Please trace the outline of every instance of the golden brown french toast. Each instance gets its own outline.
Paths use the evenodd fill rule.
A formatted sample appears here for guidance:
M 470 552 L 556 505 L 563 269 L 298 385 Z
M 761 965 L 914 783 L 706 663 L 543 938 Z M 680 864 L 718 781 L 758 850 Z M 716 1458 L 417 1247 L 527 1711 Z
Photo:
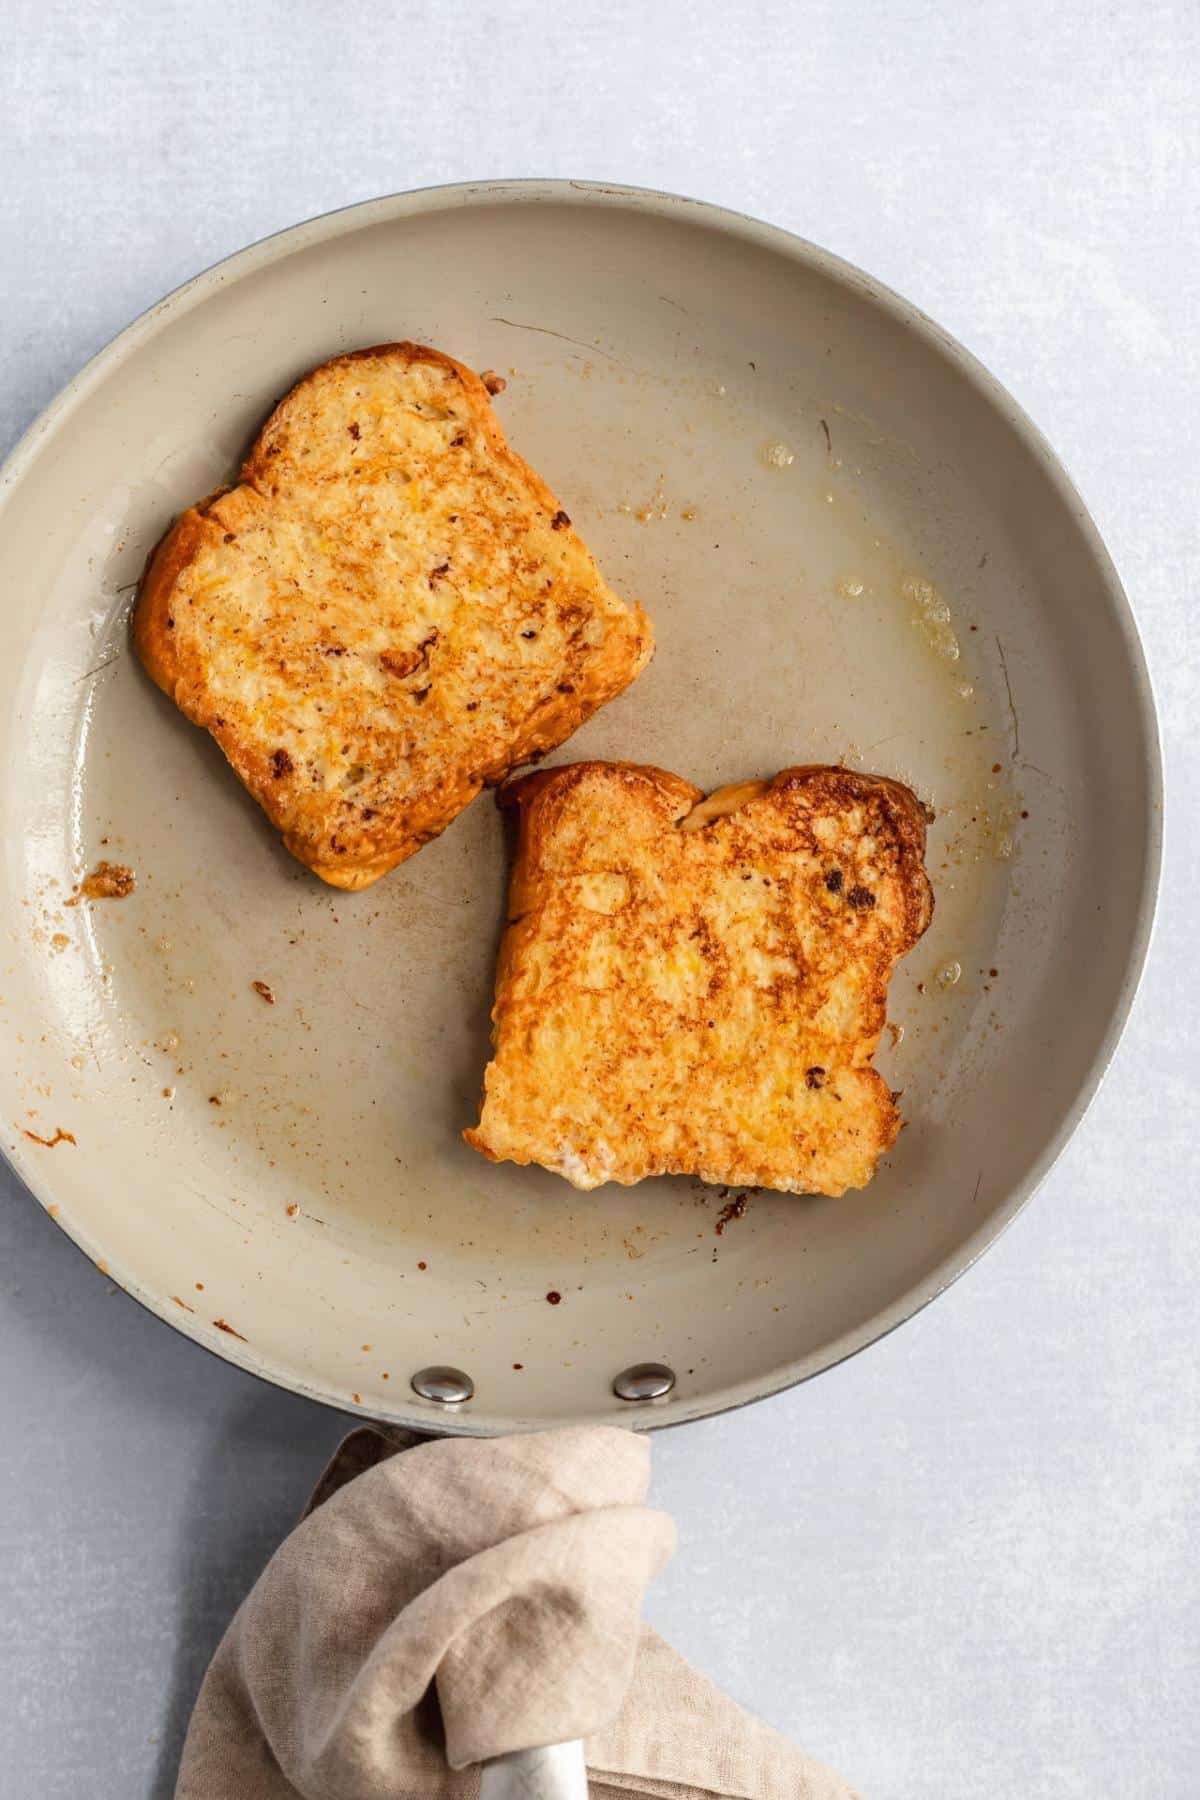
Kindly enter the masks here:
M 191 720 L 208 730 L 298 859 L 335 887 L 363 888 L 440 832 L 484 785 L 563 740 L 634 678 L 653 651 L 646 614 L 611 593 L 553 492 L 508 446 L 481 378 L 437 350 L 401 342 L 339 356 L 303 378 L 272 413 L 245 462 L 239 484 L 186 511 L 167 533 L 147 567 L 133 616 L 134 644 L 149 674 Z
M 519 836 L 495 989 L 493 1059 L 486 1071 L 481 1123 L 464 1137 L 489 1159 L 546 1165 L 582 1189 L 672 1172 L 719 1183 L 834 1195 L 865 1184 L 902 1127 L 895 1099 L 871 1064 L 884 1024 L 892 965 L 920 938 L 932 915 L 932 894 L 924 868 L 925 813 L 912 791 L 894 781 L 837 768 L 799 767 L 709 796 L 673 774 L 633 764 L 585 762 L 528 775 L 502 789 L 501 801 L 519 810 Z

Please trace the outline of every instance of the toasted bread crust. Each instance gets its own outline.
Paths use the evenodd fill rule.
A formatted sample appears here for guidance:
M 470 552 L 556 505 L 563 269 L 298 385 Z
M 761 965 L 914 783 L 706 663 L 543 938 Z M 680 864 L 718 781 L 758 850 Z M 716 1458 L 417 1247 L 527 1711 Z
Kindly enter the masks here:
M 213 495 L 178 517 L 149 559 L 133 615 L 133 645 L 151 677 L 194 722 L 208 730 L 298 859 L 335 887 L 365 887 L 440 832 L 486 784 L 561 742 L 636 675 L 653 651 L 646 614 L 611 595 L 548 484 L 509 447 L 480 377 L 440 351 L 400 342 L 351 352 L 313 370 L 274 409 L 244 463 L 239 486 Z M 386 594 L 379 573 L 406 523 L 404 505 L 386 483 L 408 459 L 394 447 L 370 461 L 356 423 L 328 450 L 327 415 L 350 393 L 395 386 L 409 378 L 425 383 L 415 404 L 421 513 L 436 513 L 440 483 L 456 483 L 463 511 L 426 535 L 441 546 L 429 585 L 449 569 L 463 530 L 476 535 L 462 544 L 478 599 L 465 598 L 413 648 L 405 632 L 407 593 Z M 333 614 L 360 633 L 351 650 L 376 686 L 354 691 L 307 643 L 301 657 L 290 642 L 315 604 L 325 613 L 334 594 Z M 222 636 L 234 618 L 266 707 L 243 703 L 218 666 Z M 339 564 L 315 577 L 289 538 L 282 549 L 270 538 L 282 515 L 294 537 L 337 529 Z M 508 648 L 522 619 L 553 628 L 550 652 L 527 670 Z M 281 592 L 246 626 L 237 610 L 243 584 L 274 578 Z M 350 800 L 339 783 L 334 737 L 352 740 L 362 775 Z M 398 647 L 393 653 L 375 643 L 381 594 Z M 479 644 L 489 631 L 498 644 L 495 686 Z M 365 491 L 376 509 L 368 530 L 350 510 Z M 380 668 L 393 721 L 386 732 L 378 728 Z M 195 603 L 195 590 L 206 585 L 234 599 Z M 319 730 L 296 728 L 306 706 L 322 715 Z M 481 698 L 467 700 L 467 668 Z M 429 450 L 429 432 L 444 426 L 441 439 Z M 413 712 L 432 694 L 434 707 Z
M 920 938 L 932 916 L 932 892 L 923 866 L 926 814 L 913 793 L 898 782 L 841 768 L 800 766 L 719 796 L 714 809 L 691 783 L 654 767 L 591 762 L 538 772 L 503 788 L 500 801 L 519 812 L 519 834 L 496 980 L 493 1059 L 487 1071 L 481 1120 L 465 1140 L 490 1159 L 542 1163 L 583 1188 L 667 1173 L 697 1175 L 705 1181 L 835 1195 L 865 1184 L 902 1127 L 894 1097 L 871 1062 L 886 1020 L 887 989 L 894 964 Z

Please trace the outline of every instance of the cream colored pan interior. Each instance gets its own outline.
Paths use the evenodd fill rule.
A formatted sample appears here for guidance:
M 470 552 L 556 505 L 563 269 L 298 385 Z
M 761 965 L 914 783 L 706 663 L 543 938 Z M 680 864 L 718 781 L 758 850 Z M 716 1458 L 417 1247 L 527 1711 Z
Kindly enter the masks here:
M 692 1418 L 767 1393 L 828 1366 L 905 1318 L 967 1266 L 1028 1196 L 1084 1108 L 1113 1046 L 1145 951 L 1158 864 L 1159 766 L 1152 703 L 1128 607 L 1093 527 L 1050 452 L 1000 388 L 935 326 L 857 272 L 773 229 L 682 200 L 564 183 L 464 187 L 380 201 L 286 232 L 202 276 L 131 327 L 69 387 L 8 464 L 0 526 L 3 817 L 0 1110 L 5 1151 L 63 1228 L 133 1294 L 195 1340 L 270 1379 L 364 1414 L 473 1431 L 615 1416 L 639 1426 Z M 560 493 L 613 584 L 651 609 L 660 647 L 645 677 L 558 753 L 655 761 L 709 787 L 823 760 L 901 776 L 937 809 L 929 846 L 937 919 L 893 984 L 894 1038 L 881 1057 L 911 1124 L 872 1187 L 838 1201 L 757 1194 L 717 1233 L 731 1196 L 680 1178 L 580 1195 L 547 1173 L 487 1165 L 458 1136 L 475 1119 L 507 865 L 502 821 L 485 795 L 440 840 L 363 895 L 335 894 L 291 861 L 210 743 L 153 690 L 129 654 L 126 617 L 144 557 L 175 511 L 226 478 L 267 410 L 301 372 L 339 350 L 401 337 L 426 340 L 509 380 L 498 406 L 513 441 Z M 455 1415 L 435 1414 L 410 1391 L 411 1373 L 434 1362 L 469 1371 L 476 1398 Z M 667 1362 L 679 1377 L 668 1401 L 638 1410 L 613 1397 L 613 1376 L 643 1358 Z M 65 904 L 101 857 L 136 871 L 128 899 Z

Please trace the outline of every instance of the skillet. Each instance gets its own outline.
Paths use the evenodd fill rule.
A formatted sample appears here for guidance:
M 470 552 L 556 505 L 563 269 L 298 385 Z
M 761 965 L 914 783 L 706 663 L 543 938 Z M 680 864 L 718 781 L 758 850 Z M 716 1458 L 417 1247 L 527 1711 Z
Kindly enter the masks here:
M 1115 1046 L 1145 955 L 1159 870 L 1161 779 L 1153 701 L 1130 610 L 1097 532 L 1054 455 L 1008 394 L 936 324 L 862 273 L 770 226 L 676 197 L 573 182 L 497 182 L 392 196 L 295 227 L 204 273 L 138 320 L 74 379 L 15 451 L 0 477 L 0 718 L 5 846 L 0 892 L 3 1148 L 38 1200 L 110 1276 L 181 1332 L 277 1384 L 379 1420 L 477 1433 L 613 1418 L 638 1427 L 695 1419 L 776 1391 L 826 1368 L 902 1322 L 967 1268 L 1030 1197 L 1086 1108 Z M 153 690 L 128 653 L 127 612 L 146 555 L 174 512 L 225 480 L 274 400 L 307 368 L 342 349 L 403 337 L 427 340 L 509 381 L 498 404 L 512 441 L 564 498 L 612 585 L 649 606 L 660 646 L 647 674 L 554 757 L 619 756 L 664 765 L 709 788 L 799 762 L 841 762 L 906 779 L 931 805 L 935 924 L 896 975 L 881 1066 L 902 1094 L 908 1129 L 870 1188 L 837 1201 L 756 1194 L 717 1231 L 732 1197 L 681 1179 L 580 1195 L 546 1172 L 485 1165 L 458 1138 L 475 1118 L 507 861 L 502 823 L 486 795 L 411 862 L 362 895 L 333 893 L 292 863 L 206 739 Z M 127 899 L 65 904 L 102 857 L 136 872 Z M 413 1391 L 411 1377 L 432 1364 L 466 1372 L 474 1398 L 450 1408 Z M 673 1385 L 654 1404 L 621 1399 L 613 1380 L 645 1361 L 668 1367 Z

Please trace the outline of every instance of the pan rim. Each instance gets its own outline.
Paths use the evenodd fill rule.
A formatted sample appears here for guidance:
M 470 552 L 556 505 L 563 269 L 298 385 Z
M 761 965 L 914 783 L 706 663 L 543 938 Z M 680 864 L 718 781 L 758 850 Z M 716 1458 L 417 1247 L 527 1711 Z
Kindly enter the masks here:
M 168 323 L 223 287 L 296 252 L 372 226 L 473 205 L 549 204 L 606 207 L 677 219 L 682 216 L 785 257 L 855 291 L 925 343 L 967 382 L 1030 453 L 1040 476 L 1070 516 L 1097 571 L 1133 684 L 1148 798 L 1141 859 L 1140 895 L 1120 986 L 1105 1030 L 1071 1099 L 1026 1175 L 955 1250 L 890 1304 L 823 1347 L 761 1376 L 666 1405 L 632 1411 L 617 1420 L 636 1429 L 657 1429 L 713 1416 L 787 1390 L 845 1361 L 914 1317 L 970 1269 L 1030 1202 L 1084 1118 L 1115 1055 L 1140 985 L 1152 939 L 1162 868 L 1163 764 L 1157 712 L 1149 666 L 1128 596 L 1096 525 L 1059 456 L 1019 403 L 974 355 L 918 307 L 853 264 L 785 229 L 713 203 L 656 190 L 600 181 L 524 178 L 459 182 L 414 189 L 350 204 L 270 234 L 197 273 L 140 314 L 90 359 L 27 428 L 0 468 L 0 514 L 45 447 L 95 388 Z M 384 1409 L 355 1407 L 350 1393 L 279 1367 L 235 1340 L 211 1343 L 200 1320 L 193 1325 L 129 1271 L 108 1260 L 107 1273 L 134 1300 L 190 1341 L 273 1385 L 356 1416 L 411 1428 L 476 1436 L 545 1428 L 547 1421 L 471 1410 L 456 1415 L 417 1401 Z M 57 1209 L 51 1179 L 31 1155 L 17 1145 L 0 1153 L 55 1223 L 93 1263 L 106 1252 L 86 1228 Z M 587 1412 L 556 1420 L 556 1424 L 592 1422 L 599 1414 Z

